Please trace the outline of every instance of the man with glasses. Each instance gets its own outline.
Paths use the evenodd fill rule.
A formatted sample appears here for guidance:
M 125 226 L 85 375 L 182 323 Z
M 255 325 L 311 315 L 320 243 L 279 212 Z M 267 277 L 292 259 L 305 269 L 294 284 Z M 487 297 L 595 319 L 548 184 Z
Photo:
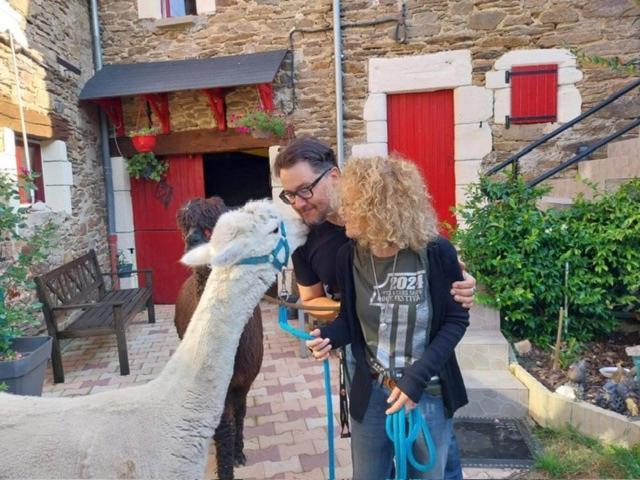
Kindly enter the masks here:
M 339 293 L 336 277 L 336 256 L 340 247 L 348 241 L 343 224 L 338 212 L 339 205 L 337 191 L 340 179 L 340 174 L 334 152 L 322 142 L 314 138 L 307 137 L 294 140 L 278 154 L 274 165 L 275 175 L 280 178 L 283 189 L 279 196 L 284 203 L 290 205 L 310 228 L 306 244 L 296 250 L 293 254 L 292 259 L 301 301 L 310 306 L 339 306 Z M 472 306 L 476 283 L 474 278 L 464 271 L 464 281 L 453 283 L 451 293 L 456 301 L 468 309 Z M 462 479 L 462 473 L 457 442 L 454 436 L 450 445 L 445 474 L 446 479 Z M 318 318 L 331 320 L 336 316 L 332 313 L 320 312 L 310 312 Z M 347 364 L 351 360 L 347 350 Z

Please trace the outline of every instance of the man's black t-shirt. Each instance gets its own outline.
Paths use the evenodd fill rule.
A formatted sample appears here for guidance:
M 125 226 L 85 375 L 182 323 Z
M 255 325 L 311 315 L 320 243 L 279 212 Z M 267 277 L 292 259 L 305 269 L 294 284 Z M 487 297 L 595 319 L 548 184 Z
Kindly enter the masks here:
M 339 290 L 337 286 L 336 271 L 336 255 L 340 247 L 348 241 L 344 227 L 326 221 L 321 224 L 311 227 L 306 243 L 295 251 L 292 257 L 297 283 L 304 286 L 311 286 L 321 282 L 327 295 L 334 299 L 339 301 Z

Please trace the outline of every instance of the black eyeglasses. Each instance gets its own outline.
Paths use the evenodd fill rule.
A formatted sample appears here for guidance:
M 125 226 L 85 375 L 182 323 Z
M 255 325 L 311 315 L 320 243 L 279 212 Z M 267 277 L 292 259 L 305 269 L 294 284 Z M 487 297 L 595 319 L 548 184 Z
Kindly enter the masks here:
M 292 191 L 283 190 L 279 195 L 279 197 L 285 204 L 292 205 L 295 201 L 296 196 L 301 198 L 307 200 L 313 197 L 313 190 L 323 177 L 335 167 L 330 167 L 318 176 L 312 183 L 307 186 L 304 186 L 292 192 Z

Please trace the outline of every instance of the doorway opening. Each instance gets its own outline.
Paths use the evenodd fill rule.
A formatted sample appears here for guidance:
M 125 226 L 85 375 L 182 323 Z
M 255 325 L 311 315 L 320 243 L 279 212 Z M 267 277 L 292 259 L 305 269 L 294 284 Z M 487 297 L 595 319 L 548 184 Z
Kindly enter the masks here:
M 249 151 L 216 153 L 203 155 L 203 160 L 205 191 L 205 198 L 215 195 L 222 198 L 228 207 L 238 207 L 244 205 L 247 201 L 265 198 L 272 198 L 270 178 L 270 169 L 267 149 L 258 149 Z

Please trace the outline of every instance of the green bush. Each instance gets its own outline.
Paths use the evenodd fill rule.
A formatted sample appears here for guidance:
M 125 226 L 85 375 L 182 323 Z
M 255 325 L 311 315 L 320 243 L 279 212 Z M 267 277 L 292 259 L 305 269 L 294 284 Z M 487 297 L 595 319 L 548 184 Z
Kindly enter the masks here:
M 23 335 L 26 327 L 39 321 L 40 303 L 34 300 L 35 286 L 32 279 L 32 267 L 46 258 L 46 254 L 53 242 L 55 227 L 50 223 L 35 229 L 34 233 L 26 237 L 20 232 L 25 226 L 26 207 L 15 208 L 11 201 L 19 199 L 16 181 L 5 172 L 0 171 L 0 243 L 18 242 L 25 244 L 15 257 L 0 258 L 0 361 L 15 358 L 16 353 L 11 350 L 10 345 L 14 337 Z M 25 177 L 25 188 L 33 188 L 32 178 Z
M 504 332 L 512 338 L 532 338 L 537 344 L 548 345 L 554 341 L 559 309 L 564 303 L 564 282 L 565 262 L 569 263 L 570 270 L 567 289 L 569 313 L 568 322 L 568 335 L 582 342 L 612 330 L 617 324 L 611 310 L 640 306 L 640 179 L 622 186 L 615 194 L 597 194 L 593 201 L 578 197 L 572 207 L 564 210 L 539 211 L 535 203 L 549 190 L 545 188 L 528 188 L 521 179 L 500 181 L 483 178 L 479 184 L 471 186 L 467 203 L 457 210 L 466 226 L 455 233 L 454 240 L 459 246 L 469 269 L 488 290 L 488 295 L 479 296 L 479 301 L 498 307 L 502 310 Z

